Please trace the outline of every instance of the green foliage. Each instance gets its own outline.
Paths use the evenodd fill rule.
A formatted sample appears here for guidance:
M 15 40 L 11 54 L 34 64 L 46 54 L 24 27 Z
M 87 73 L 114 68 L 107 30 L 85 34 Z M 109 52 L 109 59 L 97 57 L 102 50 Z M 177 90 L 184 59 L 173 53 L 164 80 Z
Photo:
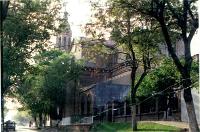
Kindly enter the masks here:
M 99 2 L 93 3 L 94 12 L 95 12 L 93 16 L 95 21 L 90 24 L 88 24 L 86 28 L 86 32 L 94 38 L 97 39 L 106 39 L 108 35 L 106 34 L 110 34 L 110 38 L 115 41 L 115 51 L 119 50 L 120 51 L 126 52 L 130 54 L 131 50 L 133 50 L 137 55 L 137 59 L 140 61 L 142 57 L 142 52 L 147 52 L 149 49 L 151 55 L 154 56 L 153 53 L 156 53 L 158 47 L 158 43 L 163 41 L 163 37 L 161 36 L 160 35 L 160 31 L 156 22 L 152 19 L 147 18 L 137 14 L 133 9 L 131 9 L 130 5 L 120 0 L 106 0 L 108 1 L 104 4 L 102 6 Z M 131 43 L 132 47 L 128 44 L 129 38 L 128 40 L 130 34 L 131 38 Z M 130 33 L 128 33 L 128 21 L 130 21 Z M 98 32 L 95 30 L 99 29 L 100 31 Z
M 54 59 L 63 54 L 61 51 L 46 51 L 49 47 L 49 40 L 51 35 L 57 33 L 61 32 L 61 28 L 66 30 L 70 30 L 69 25 L 66 18 L 60 18 L 60 12 L 61 6 L 58 0 L 42 0 L 44 1 L 36 0 L 18 0 L 16 1 L 10 1 L 8 15 L 3 24 L 3 39 L 2 37 L 3 45 L 3 87 L 1 93 L 2 97 L 7 94 L 12 92 L 21 102 L 24 106 L 23 109 L 30 109 L 33 115 L 35 116 L 39 113 L 48 113 L 50 108 L 53 104 L 49 97 L 50 95 L 46 96 L 46 94 L 44 90 L 45 74 Z M 35 61 L 36 65 L 31 65 L 30 63 L 34 56 Z M 40 55 L 36 54 L 40 53 Z
M 138 89 L 137 96 L 146 96 L 151 95 L 155 92 L 158 92 L 163 90 L 173 85 L 175 86 L 173 87 L 177 87 L 182 84 L 180 82 L 181 76 L 172 60 L 168 58 L 165 58 L 158 68 L 157 68 L 152 71 L 146 76 L 141 84 Z M 198 89 L 198 84 L 196 83 L 198 80 L 198 64 L 197 62 L 193 62 L 192 66 L 191 73 L 192 82 L 194 83 L 193 87 L 197 87 Z M 170 88 L 168 91 L 171 90 Z
M 130 4 L 127 4 L 126 1 L 120 0 L 107 0 L 107 2 L 103 4 L 100 2 L 93 3 L 94 11 L 94 21 L 86 26 L 86 33 L 95 39 L 99 40 L 103 40 L 108 39 L 108 37 L 115 42 L 114 46 L 110 46 L 110 54 L 116 54 L 120 56 L 116 59 L 122 58 L 125 61 L 129 61 L 134 68 L 133 72 L 136 76 L 136 71 L 138 67 L 143 67 L 144 73 L 148 71 L 153 63 L 157 63 L 158 59 L 157 58 L 159 43 L 163 42 L 163 37 L 160 36 L 160 31 L 158 27 L 158 23 L 154 20 L 139 14 L 132 9 Z M 135 86 L 131 86 L 134 87 L 138 85 L 141 81 L 140 80 L 138 84 L 133 77 L 132 80 L 134 82 Z
M 40 113 L 50 114 L 51 109 L 56 109 L 59 105 L 59 107 L 63 107 L 66 100 L 70 102 L 66 103 L 72 103 L 72 93 L 75 86 L 74 80 L 78 80 L 81 69 L 82 61 L 77 60 L 76 61 L 72 55 L 56 50 L 50 50 L 52 51 L 47 51 L 43 52 L 35 57 L 36 58 L 38 63 L 34 65 L 33 71 L 28 74 L 27 75 L 24 80 L 24 81 L 19 89 L 18 87 L 18 96 L 19 100 L 23 103 L 25 109 L 30 109 L 33 116 L 34 116 Z
M 22 104 L 23 104 L 26 109 L 30 109 L 31 110 L 33 115 L 36 115 L 37 113 L 44 112 L 48 111 L 48 110 L 50 106 L 50 102 L 46 102 L 49 100 L 43 100 L 41 90 L 42 84 L 44 80 L 44 79 L 41 75 L 37 75 L 37 74 L 38 73 L 34 74 L 27 75 L 27 77 L 24 82 L 20 88 L 18 88 L 18 94 L 19 92 L 18 98 Z
M 54 101 L 54 105 L 57 105 L 62 106 L 64 102 L 66 99 L 65 97 L 69 97 L 73 96 L 69 94 L 74 91 L 72 90 L 74 87 L 73 85 L 70 87 L 71 82 L 79 77 L 81 69 L 81 62 L 75 61 L 73 57 L 74 56 L 72 56 L 68 54 L 63 54 L 57 58 L 53 61 L 52 61 L 46 71 L 44 77 L 45 75 L 44 89 L 43 89 L 46 96 L 50 98 L 50 100 Z M 66 95 L 67 93 L 67 96 Z M 49 96 L 50 95 L 52 96 Z M 58 96 L 59 95 L 61 96 Z
M 170 59 L 166 59 L 161 63 L 160 67 L 157 68 L 149 73 L 145 78 L 139 87 L 137 94 L 139 96 L 146 96 L 150 94 L 150 96 L 153 92 L 157 92 L 162 90 L 172 85 L 173 85 L 179 81 L 179 76 L 180 76 L 177 70 L 176 69 L 175 65 L 173 63 Z
M 63 54 L 63 52 L 59 50 L 52 50 L 48 51 L 43 51 L 39 53 L 41 54 L 34 56 L 35 63 L 41 65 L 48 65 L 55 59 L 59 56 Z
M 148 46 L 149 42 L 145 41 L 147 37 L 141 33 L 141 29 L 158 29 L 152 34 L 152 38 L 160 40 L 164 39 L 166 44 L 168 48 L 168 51 L 174 62 L 177 68 L 183 79 L 191 79 L 190 76 L 192 61 L 190 46 L 191 41 L 195 33 L 199 26 L 198 18 L 198 14 L 196 6 L 196 0 L 192 1 L 186 0 L 179 1 L 167 0 L 107 0 L 106 5 L 99 10 L 95 15 L 100 20 L 99 24 L 104 26 L 103 27 L 113 31 L 112 38 L 113 36 L 114 40 L 120 44 L 124 45 L 123 50 L 124 50 L 131 54 L 132 62 L 133 62 L 132 71 L 136 71 L 136 63 L 140 65 L 142 61 L 145 62 L 149 62 L 145 59 L 153 55 L 149 55 L 150 52 Z M 152 75 L 146 79 L 146 83 L 139 87 L 147 91 L 142 94 L 147 94 L 151 91 L 165 88 L 172 84 L 176 83 L 176 77 L 180 75 L 176 75 L 175 67 L 171 70 L 172 66 L 169 67 L 165 67 L 163 71 L 161 67 L 156 73 L 155 71 L 156 76 Z M 176 53 L 176 41 L 183 39 L 184 47 L 184 61 L 182 61 Z M 192 96 L 189 88 L 188 90 L 184 90 L 184 98 L 188 104 L 192 102 Z M 132 100 L 134 100 L 134 95 L 137 90 L 137 87 L 133 86 L 135 81 L 135 75 L 137 74 L 132 72 L 132 88 L 131 92 Z M 191 131 L 198 131 L 197 121 L 194 119 L 190 125 Z M 101 32 L 95 36 L 96 29 L 100 29 L 92 25 L 95 32 L 92 32 L 92 36 L 101 37 L 105 35 Z M 188 88 L 191 84 L 190 80 L 182 83 L 184 88 Z M 152 44 L 160 44 L 160 41 L 153 41 Z M 193 117 L 192 112 L 188 112 L 188 117 Z M 142 82 L 142 80 L 144 76 L 141 76 L 138 82 Z M 141 48 L 137 46 L 138 44 L 145 46 Z M 160 37 L 160 31 L 162 31 L 163 37 Z M 150 64 L 148 67 L 144 65 L 144 69 L 150 67 Z M 93 4 L 98 8 L 99 4 Z M 190 111 L 194 111 L 193 107 L 191 107 Z M 140 83 L 135 83 L 138 87 Z M 137 50 L 142 48 L 142 51 Z M 142 43 L 147 42 L 146 45 Z M 155 45 L 151 47 L 155 48 Z M 175 71 L 173 73 L 169 71 Z M 149 92 L 148 89 L 152 89 Z M 159 80 L 161 79 L 166 81 Z
M 57 0 L 53 1 L 47 0 L 42 1 L 36 0 L 18 0 L 16 1 L 11 1 L 9 6 L 8 15 L 3 24 L 3 34 L 2 38 L 3 44 L 3 54 L 2 58 L 3 62 L 3 82 L 2 95 L 10 90 L 11 87 L 16 87 L 20 82 L 24 74 L 28 71 L 32 69 L 29 63 L 31 58 L 36 52 L 44 50 L 45 47 L 48 47 L 48 40 L 50 39 L 50 35 L 58 31 L 59 27 L 56 27 L 56 22 L 60 22 L 59 15 L 60 6 Z M 52 7 L 52 2 L 54 4 Z

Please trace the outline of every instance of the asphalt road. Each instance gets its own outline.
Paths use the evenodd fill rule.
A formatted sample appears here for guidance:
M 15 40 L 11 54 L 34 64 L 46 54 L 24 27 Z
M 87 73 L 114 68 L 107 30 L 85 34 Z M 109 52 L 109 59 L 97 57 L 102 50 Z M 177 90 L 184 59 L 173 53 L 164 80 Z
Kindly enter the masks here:
M 40 130 L 37 129 L 33 127 L 34 128 L 30 128 L 27 126 L 16 126 L 16 131 L 14 132 L 57 132 L 59 131 L 55 128 L 45 128 L 44 130 L 44 128 Z M 12 132 L 14 131 L 9 131 Z
M 18 126 L 17 124 L 16 129 L 16 131 L 10 130 L 8 131 L 11 132 L 41 132 L 41 131 L 34 128 L 30 128 L 27 126 Z

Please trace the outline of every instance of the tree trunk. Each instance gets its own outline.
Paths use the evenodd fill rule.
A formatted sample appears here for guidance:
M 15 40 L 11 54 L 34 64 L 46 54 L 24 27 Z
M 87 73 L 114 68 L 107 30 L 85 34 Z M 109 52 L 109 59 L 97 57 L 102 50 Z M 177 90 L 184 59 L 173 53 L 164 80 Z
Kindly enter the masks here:
M 54 126 L 52 124 L 52 119 L 50 117 L 50 127 Z
M 136 94 L 134 85 L 135 75 L 131 75 L 132 83 L 131 89 L 132 87 L 131 93 L 131 97 L 132 105 L 131 109 L 132 121 L 132 130 L 135 131 L 137 130 L 137 126 L 136 115 L 136 103 L 135 94 Z M 135 74 L 133 72 L 132 70 L 132 74 Z
M 40 113 L 39 116 L 39 127 L 42 128 L 42 113 Z
M 168 50 L 177 68 L 181 74 L 181 75 L 183 79 L 184 97 L 184 98 L 186 105 L 189 121 L 189 127 L 191 132 L 199 132 L 198 124 L 197 121 L 195 113 L 195 109 L 194 106 L 191 92 L 191 88 L 187 88 L 190 87 L 191 87 L 192 82 L 191 81 L 190 72 L 191 68 L 192 60 L 190 49 L 190 40 L 189 42 L 186 36 L 182 37 L 184 42 L 185 49 L 184 54 L 185 52 L 185 65 L 183 66 L 180 61 L 180 60 L 177 56 L 174 49 L 173 48 L 169 33 L 163 17 L 163 15 L 159 20 L 162 30 L 165 39 L 166 45 L 167 43 Z
M 3 125 L 2 128 L 4 125 L 4 99 L 2 95 L 1 102 L 1 120 Z
M 44 114 L 43 125 L 45 127 L 46 127 L 47 119 L 47 114 Z
M 133 131 L 137 130 L 137 126 L 136 113 L 136 106 L 137 105 L 133 104 L 132 108 L 131 112 L 132 110 L 132 129 Z
M 137 68 L 135 63 L 133 61 L 133 65 L 131 73 L 131 99 L 132 105 L 131 109 L 132 119 L 132 130 L 135 131 L 137 130 L 137 126 L 136 113 L 136 101 L 135 96 L 136 94 L 135 81 L 136 72 Z
M 190 86 L 191 82 L 191 80 L 189 80 L 189 83 L 187 80 L 185 84 L 183 84 L 183 88 L 185 88 L 184 91 L 184 99 L 186 104 L 187 114 L 188 112 L 189 124 L 189 131 L 192 132 L 199 132 L 198 124 L 197 121 L 195 111 L 195 109 L 192 96 L 191 89 L 192 88 L 187 88 Z
M 199 132 L 198 124 L 197 121 L 195 111 L 194 105 L 192 100 L 191 102 L 186 102 L 186 106 L 188 114 L 189 122 L 189 131 L 192 132 Z
M 194 105 L 191 91 L 192 85 L 190 74 L 190 71 L 185 70 L 185 71 L 186 72 L 182 73 L 183 81 L 184 97 L 185 103 L 186 103 L 186 107 L 188 115 L 189 121 L 189 131 L 192 132 L 199 132 L 199 130 L 198 123 L 196 118 L 195 109 Z
M 74 84 L 74 96 L 73 99 L 74 97 L 73 103 L 74 101 L 74 115 L 76 115 L 76 93 L 77 83 L 77 79 L 75 77 Z
M 35 123 L 35 127 L 38 127 L 37 118 L 35 114 L 34 119 Z

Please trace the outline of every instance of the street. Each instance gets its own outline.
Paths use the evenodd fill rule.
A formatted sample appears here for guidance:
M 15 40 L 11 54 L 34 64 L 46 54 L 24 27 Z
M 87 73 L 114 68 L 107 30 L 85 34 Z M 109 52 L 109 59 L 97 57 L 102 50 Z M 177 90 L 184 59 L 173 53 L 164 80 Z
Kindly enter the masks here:
M 57 132 L 59 131 L 55 128 L 47 128 L 43 129 L 45 128 L 39 130 L 34 127 L 29 128 L 28 126 L 16 126 L 16 132 Z M 10 132 L 12 132 L 11 130 Z
M 16 131 L 19 132 L 39 132 L 41 130 L 37 130 L 36 128 L 30 128 L 27 126 L 16 126 Z

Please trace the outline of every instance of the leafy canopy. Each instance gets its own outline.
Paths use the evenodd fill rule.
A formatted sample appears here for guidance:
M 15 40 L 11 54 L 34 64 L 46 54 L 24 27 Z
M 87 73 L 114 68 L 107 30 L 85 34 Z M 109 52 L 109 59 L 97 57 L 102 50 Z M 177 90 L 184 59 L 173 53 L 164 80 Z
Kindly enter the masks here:
M 32 69 L 30 65 L 31 59 L 37 52 L 42 51 L 46 48 L 48 48 L 49 40 L 51 35 L 59 31 L 59 26 L 56 26 L 56 23 L 62 23 L 63 21 L 59 15 L 60 5 L 58 0 L 42 0 L 44 1 L 36 0 L 18 0 L 16 1 L 10 1 L 9 7 L 8 14 L 3 24 L 3 34 L 2 39 L 3 43 L 2 48 L 3 46 L 3 58 L 2 56 L 3 64 L 3 86 L 1 94 L 2 95 L 11 89 L 9 88 L 15 88 L 20 82 L 20 81 L 27 72 Z
M 151 95 L 156 92 L 159 92 L 165 89 L 169 89 L 165 92 L 172 90 L 172 88 L 177 88 L 180 87 L 181 83 L 180 82 L 181 78 L 180 74 L 177 69 L 175 65 L 171 59 L 167 58 L 165 58 L 158 68 L 155 69 L 148 74 L 143 81 L 139 87 L 137 92 L 137 96 L 147 96 Z M 197 80 L 198 76 L 198 63 L 194 61 L 192 65 L 191 76 L 193 84 L 193 88 L 198 88 Z M 170 86 L 171 88 L 169 88 Z
M 59 105 L 59 107 L 63 107 L 66 102 L 67 98 L 67 97 L 71 97 L 74 87 L 75 87 L 74 80 L 79 78 L 79 73 L 80 75 L 82 62 L 83 61 L 75 60 L 73 56 L 67 53 L 62 52 L 57 50 L 50 50 L 52 51 L 47 51 L 43 52 L 35 57 L 35 59 L 39 59 L 35 62 L 39 62 L 34 66 L 34 71 L 30 72 L 26 77 L 23 83 L 19 89 L 18 87 L 18 97 L 20 100 L 24 105 L 26 109 L 30 109 L 33 115 L 40 113 L 50 114 L 51 109 L 56 109 Z

